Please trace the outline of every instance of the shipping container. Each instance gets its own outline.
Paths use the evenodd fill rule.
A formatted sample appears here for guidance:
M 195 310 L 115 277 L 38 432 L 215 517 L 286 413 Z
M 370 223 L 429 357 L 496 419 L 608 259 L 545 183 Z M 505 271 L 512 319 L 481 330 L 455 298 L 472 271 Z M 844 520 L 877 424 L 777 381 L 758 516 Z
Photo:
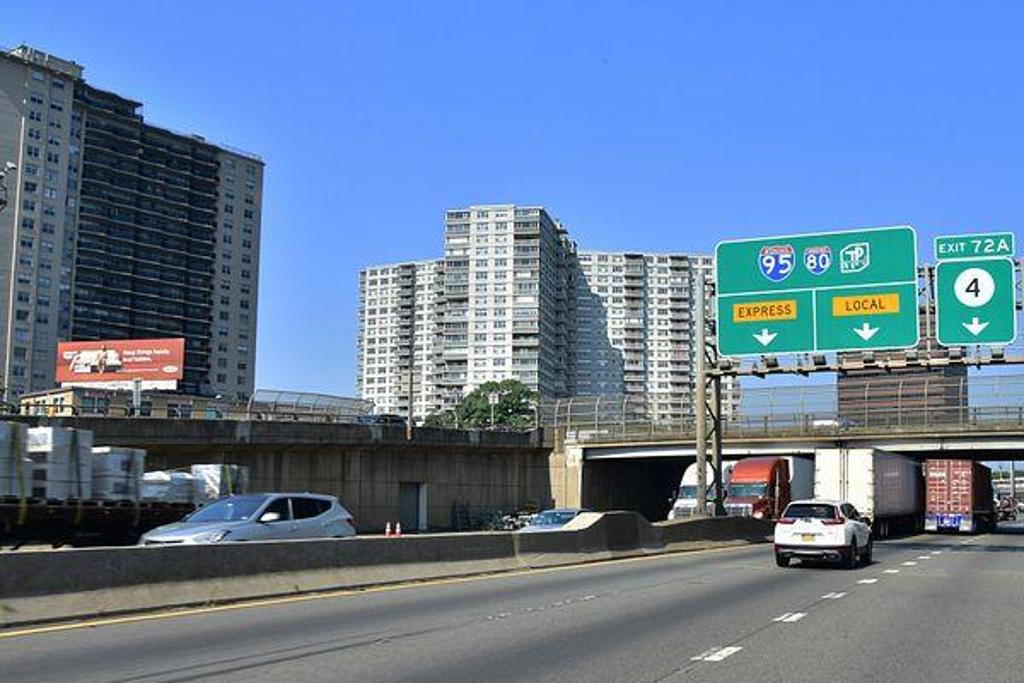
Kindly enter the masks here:
M 915 531 L 920 529 L 923 519 L 922 477 L 920 464 L 912 458 L 872 448 L 830 448 L 816 450 L 814 496 L 821 499 L 844 500 L 852 504 L 862 516 L 872 519 L 875 535 L 883 538 L 897 531 Z
M 925 462 L 925 489 L 926 495 L 925 518 L 925 530 L 931 532 L 948 530 L 969 533 L 989 531 L 996 527 L 996 519 L 990 469 L 982 464 L 968 460 L 942 459 L 930 459 Z

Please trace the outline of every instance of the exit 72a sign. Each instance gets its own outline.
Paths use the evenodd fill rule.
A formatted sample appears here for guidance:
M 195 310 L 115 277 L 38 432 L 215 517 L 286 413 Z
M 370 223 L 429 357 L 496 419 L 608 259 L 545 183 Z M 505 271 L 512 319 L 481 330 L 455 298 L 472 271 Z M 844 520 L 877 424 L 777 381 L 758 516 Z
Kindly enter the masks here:
M 942 346 L 955 346 L 979 344 L 992 345 L 1005 345 L 1013 342 L 1016 336 L 1016 307 L 1014 265 L 1012 259 L 1005 257 L 948 260 L 940 261 L 936 266 L 935 274 L 937 339 Z

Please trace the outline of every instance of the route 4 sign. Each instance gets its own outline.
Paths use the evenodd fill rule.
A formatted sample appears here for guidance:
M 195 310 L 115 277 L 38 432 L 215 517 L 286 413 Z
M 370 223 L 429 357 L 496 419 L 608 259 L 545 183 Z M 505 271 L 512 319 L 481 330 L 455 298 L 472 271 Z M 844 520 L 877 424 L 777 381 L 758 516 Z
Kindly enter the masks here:
M 1008 240 L 1003 232 L 989 235 L 976 235 L 941 237 L 936 239 L 935 255 L 939 260 L 935 270 L 936 322 L 938 342 L 943 346 L 982 345 L 1004 345 L 1013 342 L 1016 336 L 1016 284 L 1012 254 L 1013 242 L 1011 233 Z M 988 252 L 1002 254 L 997 256 L 987 256 Z M 991 251 L 985 245 L 995 245 Z

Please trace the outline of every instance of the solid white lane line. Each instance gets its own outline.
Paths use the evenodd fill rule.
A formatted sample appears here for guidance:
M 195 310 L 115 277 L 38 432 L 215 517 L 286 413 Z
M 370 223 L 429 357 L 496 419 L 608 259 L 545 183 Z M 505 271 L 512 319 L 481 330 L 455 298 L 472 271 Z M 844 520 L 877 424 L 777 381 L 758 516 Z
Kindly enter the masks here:
M 716 646 L 695 657 L 691 657 L 691 661 L 719 662 L 732 655 L 744 649 L 739 646 L 732 646 L 721 648 Z
M 884 573 L 889 574 L 897 574 L 901 571 L 897 569 L 886 569 L 885 568 Z
M 914 561 L 907 561 L 902 563 L 902 566 L 908 566 L 913 567 L 911 566 L 916 566 L 918 563 Z
M 822 596 L 822 599 L 839 599 L 843 597 L 848 593 L 845 592 L 832 592 Z
M 865 578 L 867 579 L 862 579 L 857 582 L 859 584 L 873 584 L 877 582 L 879 580 L 876 578 Z

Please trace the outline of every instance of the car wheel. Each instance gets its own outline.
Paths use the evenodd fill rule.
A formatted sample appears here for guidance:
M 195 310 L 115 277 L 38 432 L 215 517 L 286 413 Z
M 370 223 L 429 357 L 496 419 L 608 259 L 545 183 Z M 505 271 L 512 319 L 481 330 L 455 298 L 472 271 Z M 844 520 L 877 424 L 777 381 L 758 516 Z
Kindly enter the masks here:
M 779 553 L 776 553 L 775 556 L 776 565 L 779 567 L 789 567 L 791 558 L 783 555 Z
M 846 569 L 853 569 L 857 568 L 859 561 L 859 552 L 855 536 L 851 541 L 851 543 L 848 549 L 846 560 Z

